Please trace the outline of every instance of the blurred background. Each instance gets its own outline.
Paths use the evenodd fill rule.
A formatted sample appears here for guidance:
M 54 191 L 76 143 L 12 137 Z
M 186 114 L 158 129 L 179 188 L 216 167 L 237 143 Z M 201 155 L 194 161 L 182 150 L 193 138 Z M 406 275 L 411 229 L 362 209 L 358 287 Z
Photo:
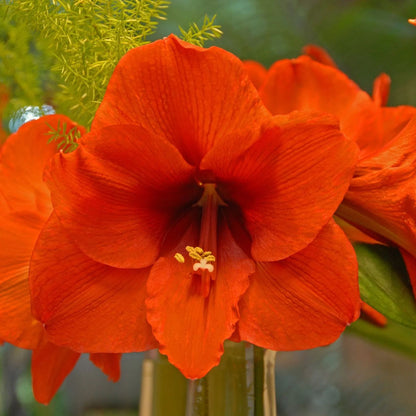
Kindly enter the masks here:
M 233 0 L 228 2 L 217 0 L 173 0 L 167 12 L 167 21 L 162 21 L 152 38 L 156 39 L 171 33 L 180 34 L 178 26 L 186 28 L 193 22 L 201 24 L 205 15 L 217 15 L 216 21 L 224 32 L 222 38 L 207 43 L 225 48 L 243 59 L 257 60 L 267 66 L 279 59 L 299 56 L 304 45 L 315 44 L 325 48 L 344 72 L 364 89 L 371 93 L 373 79 L 384 71 L 391 76 L 392 84 L 389 105 L 409 104 L 416 105 L 416 27 L 409 25 L 406 19 L 416 17 L 416 2 L 411 0 Z M 407 332 L 407 341 L 392 350 L 368 342 L 352 333 L 347 334 L 331 346 L 310 351 L 277 353 L 276 384 L 279 416 L 410 416 L 416 414 L 416 334 Z M 123 356 L 121 381 L 113 384 L 83 356 L 50 405 L 46 407 L 35 403 L 31 390 L 30 365 L 30 352 L 17 349 L 7 344 L 0 349 L 0 416 L 31 416 L 58 415 L 62 416 L 137 415 L 143 354 L 131 354 Z M 14 110 L 25 105 L 39 106 L 41 94 L 34 88 L 18 95 L 19 83 L 6 78 L 13 63 L 2 61 L 0 65 L 0 83 L 5 83 L 11 90 L 12 100 L 5 109 L 2 123 L 5 130 L 14 129 Z M 0 21 L 0 48 L 5 49 L 13 45 L 13 40 Z M 39 62 L 38 74 L 43 74 L 48 62 Z M 33 76 L 27 73 L 14 78 L 25 84 L 25 77 Z M 13 51 L 26 55 L 31 51 Z

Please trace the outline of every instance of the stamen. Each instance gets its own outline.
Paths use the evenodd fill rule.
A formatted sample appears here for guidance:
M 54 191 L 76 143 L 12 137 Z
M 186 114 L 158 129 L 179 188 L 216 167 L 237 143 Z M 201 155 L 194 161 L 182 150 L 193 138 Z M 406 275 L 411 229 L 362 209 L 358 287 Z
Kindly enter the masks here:
M 199 183 L 204 187 L 204 191 L 199 201 L 193 206 L 202 208 L 201 225 L 199 240 L 199 246 L 186 246 L 185 248 L 189 256 L 194 262 L 192 268 L 194 273 L 190 273 L 190 277 L 199 279 L 194 283 L 198 286 L 197 292 L 205 298 L 209 295 L 212 282 L 216 280 L 216 271 L 213 264 L 216 260 L 215 254 L 217 249 L 217 225 L 218 207 L 227 205 L 218 194 L 214 183 Z M 183 263 L 185 262 L 184 256 L 177 252 L 174 257 L 178 262 Z M 206 247 L 212 250 L 206 251 L 201 247 Z
M 180 263 L 184 263 L 185 261 L 185 259 L 183 255 L 179 253 L 176 253 L 174 256 L 175 259 Z

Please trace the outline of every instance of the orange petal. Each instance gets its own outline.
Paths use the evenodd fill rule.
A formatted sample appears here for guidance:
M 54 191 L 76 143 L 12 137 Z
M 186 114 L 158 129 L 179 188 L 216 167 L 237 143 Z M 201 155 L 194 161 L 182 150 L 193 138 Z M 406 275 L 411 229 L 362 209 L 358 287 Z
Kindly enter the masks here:
M 223 199 L 228 203 L 237 205 L 242 210 L 246 227 L 253 241 L 252 250 L 253 258 L 260 261 L 273 261 L 282 259 L 291 255 L 302 249 L 312 241 L 332 216 L 347 190 L 353 173 L 357 155 L 357 148 L 354 143 L 345 139 L 340 133 L 336 125 L 326 117 L 311 117 L 310 123 L 298 122 L 294 118 L 289 122 L 282 117 L 276 119 L 276 125 L 264 130 L 262 137 L 243 153 L 241 149 L 253 139 L 250 135 L 236 134 L 227 137 L 210 151 L 201 164 L 201 169 L 212 170 L 217 180 L 217 187 Z
M 250 286 L 240 302 L 240 315 L 239 328 L 241 339 L 251 342 L 256 345 L 275 350 L 291 350 L 311 348 L 328 344 L 336 340 L 347 325 L 358 318 L 360 303 L 358 288 L 357 263 L 354 250 L 339 227 L 331 221 L 311 244 L 295 255 L 279 262 L 267 263 L 259 263 L 256 273 L 250 278 Z
M 50 192 L 43 180 L 43 172 L 46 165 L 54 154 L 57 153 L 57 142 L 48 143 L 50 129 L 57 129 L 65 124 L 68 129 L 77 128 L 82 132 L 83 128 L 75 124 L 67 117 L 60 115 L 49 115 L 26 123 L 15 133 L 11 135 L 1 149 L 0 178 L 0 193 L 4 196 L 11 210 L 20 211 L 32 210 L 46 219 L 51 211 Z
M 146 301 L 148 321 L 152 326 L 154 334 L 160 344 L 160 352 L 167 355 L 170 362 L 176 366 L 187 377 L 193 379 L 202 377 L 214 366 L 218 364 L 223 351 L 223 342 L 233 334 L 239 316 L 237 305 L 240 298 L 248 286 L 248 275 L 254 272 L 254 264 L 237 245 L 223 217 L 219 225 L 218 255 L 214 265 L 216 269 L 216 279 L 210 281 L 209 295 L 204 297 L 198 287 L 202 284 L 201 276 L 192 276 L 192 264 L 190 259 L 186 258 L 183 264 L 174 259 L 175 252 L 185 253 L 185 245 L 195 246 L 198 244 L 199 222 L 192 213 L 193 219 L 185 233 L 178 238 L 178 230 L 173 230 L 171 235 L 167 240 L 171 248 L 153 266 L 147 283 L 148 295 Z M 177 240 L 175 246 L 170 240 Z
M 42 178 L 44 167 L 52 156 L 57 152 L 56 143 L 48 144 L 48 137 L 47 132 L 52 129 L 63 128 L 65 123 L 68 128 L 77 128 L 66 116 L 45 116 L 35 121 L 29 122 L 20 128 L 16 134 L 11 135 L 1 151 L 0 172 L 0 192 L 3 203 L 3 214 L 0 220 L 0 338 L 15 345 L 25 348 L 35 348 L 38 344 L 43 331 L 42 325 L 32 317 L 30 306 L 30 300 L 28 276 L 29 263 L 33 248 L 40 231 L 48 217 L 51 210 L 49 191 Z
M 53 214 L 40 235 L 32 257 L 30 275 L 33 313 L 44 324 L 50 341 L 62 346 L 81 352 L 126 352 L 147 350 L 157 345 L 146 320 L 144 302 L 148 269 L 117 269 L 95 262 L 83 254 L 68 237 Z
M 167 227 L 183 208 L 197 201 L 201 192 L 194 179 L 195 169 L 188 164 L 172 144 L 136 126 L 112 126 L 87 134 L 76 152 L 65 155 L 61 154 L 53 160 L 49 181 L 56 213 L 62 223 L 81 250 L 94 260 L 114 267 L 129 268 L 138 268 L 145 267 L 153 263 L 157 257 Z
M 408 22 L 411 24 L 416 26 L 416 18 L 414 19 L 408 19 Z
M 263 83 L 267 75 L 267 71 L 265 67 L 261 64 L 255 61 L 249 60 L 245 61 L 243 61 L 245 68 L 248 73 L 249 77 L 253 84 L 257 89 L 259 89 Z
M 382 152 L 373 157 L 361 162 L 351 183 L 350 188 L 337 212 L 338 216 L 350 223 L 390 241 L 405 249 L 414 256 L 416 256 L 416 213 L 415 209 L 416 203 L 416 143 L 414 139 L 416 132 L 416 116 L 409 123 L 385 148 Z
M 72 370 L 79 358 L 80 354 L 65 348 L 58 347 L 50 342 L 46 342 L 33 351 L 32 358 L 32 374 L 33 392 L 37 401 L 44 404 L 48 404 L 59 388 L 66 377 Z
M 360 318 L 365 320 L 377 326 L 382 327 L 386 326 L 387 324 L 387 318 L 382 314 L 372 307 L 366 303 L 362 301 L 361 302 L 361 313 Z
M 108 376 L 109 380 L 116 382 L 120 379 L 120 360 L 123 354 L 94 353 L 96 354 L 90 354 L 90 360 Z
M 108 85 L 106 93 L 93 121 L 92 130 L 105 126 L 119 124 L 132 124 L 141 125 L 158 136 L 166 138 L 174 144 L 189 163 L 196 165 L 216 140 L 231 131 L 256 123 L 269 114 L 262 104 L 255 88 L 250 81 L 241 61 L 229 52 L 215 47 L 204 49 L 188 44 L 172 35 L 166 38 L 129 51 L 119 62 Z
M 337 66 L 335 62 L 324 48 L 314 45 L 306 45 L 302 50 L 304 53 L 314 60 L 322 64 L 336 68 Z
M 267 78 L 259 92 L 267 108 L 274 114 L 285 114 L 295 110 L 318 111 L 325 112 L 335 115 L 340 121 L 341 131 L 348 137 L 356 141 L 362 147 L 359 143 L 366 142 L 371 138 L 380 134 L 377 117 L 379 109 L 374 103 L 367 93 L 363 91 L 341 71 L 331 66 L 324 65 L 305 56 L 292 60 L 279 60 L 269 69 Z
M 44 221 L 36 215 L 30 212 L 6 213 L 0 219 L 0 339 L 23 348 L 35 348 L 38 344 L 43 332 L 42 324 L 34 319 L 31 312 L 28 273 L 30 258 L 37 238 Z
M 373 86 L 373 92 L 372 96 L 373 100 L 377 105 L 381 107 L 386 105 L 387 103 L 390 90 L 391 81 L 390 77 L 386 74 L 382 72 L 375 80 Z

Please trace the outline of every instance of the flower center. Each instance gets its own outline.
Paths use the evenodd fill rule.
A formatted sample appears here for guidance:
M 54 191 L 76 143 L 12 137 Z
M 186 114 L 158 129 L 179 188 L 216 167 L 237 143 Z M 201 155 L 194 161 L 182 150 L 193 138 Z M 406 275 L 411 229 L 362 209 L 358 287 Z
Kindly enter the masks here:
M 204 187 L 204 191 L 199 201 L 194 205 L 202 208 L 201 224 L 199 240 L 199 246 L 195 247 L 185 246 L 189 256 L 194 262 L 192 269 L 191 278 L 200 280 L 198 292 L 203 296 L 208 297 L 210 291 L 211 281 L 216 280 L 216 270 L 214 265 L 216 258 L 215 256 L 217 249 L 218 207 L 226 205 L 216 191 L 216 185 L 212 183 L 200 184 Z M 175 259 L 183 264 L 186 258 L 181 254 L 176 252 Z

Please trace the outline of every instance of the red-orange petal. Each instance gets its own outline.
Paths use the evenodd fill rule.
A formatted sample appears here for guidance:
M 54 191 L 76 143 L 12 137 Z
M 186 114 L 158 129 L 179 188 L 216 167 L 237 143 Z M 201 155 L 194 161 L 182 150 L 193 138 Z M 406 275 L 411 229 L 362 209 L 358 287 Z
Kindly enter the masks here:
M 161 244 L 169 224 L 185 207 L 197 201 L 201 192 L 194 179 L 195 169 L 186 162 L 175 147 L 166 140 L 150 133 L 138 126 L 110 126 L 84 136 L 83 142 L 76 151 L 67 155 L 61 154 L 53 160 L 49 181 L 53 204 L 58 218 L 76 243 L 86 255 L 99 262 L 115 267 L 128 268 L 141 268 L 152 264 L 158 256 Z
M 358 151 L 356 145 L 342 136 L 332 118 L 311 116 L 309 122 L 298 121 L 293 114 L 290 118 L 281 116 L 276 118 L 276 125 L 265 129 L 260 139 L 244 152 L 240 149 L 252 140 L 251 136 L 243 133 L 227 136 L 213 148 L 201 163 L 201 169 L 211 170 L 216 178 L 218 191 L 227 203 L 236 204 L 242 211 L 246 227 L 253 241 L 252 248 L 253 259 L 261 261 L 276 261 L 289 256 L 302 249 L 314 239 L 336 210 L 348 188 L 354 169 Z
M 146 281 L 149 269 L 117 269 L 95 262 L 83 254 L 69 238 L 56 217 L 53 214 L 41 233 L 33 254 L 30 272 L 33 314 L 44 324 L 50 341 L 79 352 L 107 352 L 114 353 L 146 350 L 157 346 L 146 318 L 144 302 L 146 294 Z
M 261 64 L 255 61 L 249 60 L 245 60 L 247 61 L 243 61 L 244 66 L 248 74 L 250 79 L 255 87 L 259 89 L 263 83 L 267 75 L 267 69 Z
M 380 153 L 360 163 L 343 202 L 337 211 L 337 215 L 364 230 L 368 230 L 374 234 L 379 235 L 405 249 L 415 257 L 416 255 L 416 143 L 414 139 L 416 132 L 416 116 L 408 124 Z
M 109 380 L 116 382 L 120 379 L 120 361 L 123 354 L 94 353 L 96 354 L 90 354 L 90 360 L 108 376 Z
M 31 254 L 44 220 L 31 211 L 18 213 L 4 213 L 0 220 L 0 339 L 20 347 L 33 349 L 37 346 L 41 338 L 43 331 L 42 325 L 34 319 L 31 313 L 28 272 Z
M 382 327 L 386 326 L 388 321 L 386 317 L 368 304 L 362 301 L 361 302 L 361 313 L 360 318 L 377 326 Z
M 367 143 L 370 138 L 380 136 L 377 116 L 378 108 L 367 93 L 363 91 L 341 71 L 334 67 L 322 64 L 313 60 L 306 56 L 302 56 L 296 59 L 278 61 L 269 69 L 267 77 L 260 91 L 261 96 L 267 108 L 274 114 L 285 114 L 295 110 L 320 111 L 332 114 L 339 118 L 342 132 L 348 137 L 354 140 L 362 148 L 361 142 Z
M 135 124 L 141 125 L 158 136 L 168 139 L 178 148 L 188 162 L 196 165 L 217 139 L 234 130 L 256 123 L 268 114 L 248 76 L 241 61 L 229 52 L 215 47 L 205 49 L 188 44 L 172 35 L 166 38 L 129 51 L 119 62 L 110 80 L 106 93 L 93 121 L 92 130 L 113 124 Z
M 241 338 L 256 345 L 275 350 L 291 350 L 311 348 L 328 344 L 336 340 L 347 325 L 357 319 L 359 315 L 360 301 L 358 287 L 357 264 L 354 250 L 339 227 L 332 220 L 311 244 L 302 251 L 287 259 L 278 262 L 258 264 L 256 273 L 250 278 L 250 286 L 240 302 L 240 314 L 239 329 Z
M 391 82 L 391 78 L 386 74 L 382 72 L 375 80 L 373 84 L 373 91 L 372 96 L 373 100 L 377 105 L 381 107 L 386 105 L 388 100 L 390 90 Z
M 73 122 L 67 116 L 57 115 L 49 115 L 26 123 L 15 133 L 11 135 L 1 149 L 0 160 L 0 192 L 6 200 L 10 208 L 15 211 L 33 211 L 47 219 L 51 211 L 50 192 L 43 180 L 44 168 L 51 158 L 57 151 L 57 142 L 47 143 L 51 136 L 47 133 L 54 129 L 63 129 L 64 123 L 68 131 L 74 127 L 83 133 L 84 129 Z
M 412 19 L 408 19 L 408 22 L 411 24 L 416 26 L 416 18 Z
M 311 58 L 316 61 L 322 64 L 336 68 L 337 66 L 336 64 L 332 58 L 325 49 L 316 45 L 307 45 L 301 49 L 303 50 L 302 51 Z
M 65 116 L 54 115 L 42 118 L 28 123 L 21 127 L 18 132 L 10 136 L 1 150 L 0 169 L 0 194 L 3 201 L 3 208 L 0 222 L 0 338 L 15 345 L 25 348 L 35 348 L 38 344 L 43 332 L 42 325 L 31 316 L 28 275 L 29 263 L 33 248 L 40 231 L 52 210 L 48 188 L 42 178 L 44 168 L 50 159 L 57 151 L 57 143 L 47 144 L 49 137 L 47 132 L 52 129 L 64 130 L 64 124 L 69 128 L 79 128 Z
M 79 358 L 80 354 L 65 348 L 59 347 L 49 342 L 45 342 L 34 350 L 32 356 L 32 376 L 33 392 L 37 401 L 44 404 L 48 404 L 59 388 L 66 377 L 72 370 Z
M 174 229 L 169 239 L 176 240 L 176 245 L 169 244 L 171 248 L 153 266 L 147 283 L 148 295 L 146 301 L 148 321 L 152 326 L 154 334 L 160 344 L 160 352 L 167 355 L 170 362 L 176 366 L 187 377 L 193 379 L 202 377 L 214 366 L 218 364 L 223 351 L 223 342 L 232 335 L 239 317 L 237 303 L 248 286 L 248 275 L 254 272 L 254 264 L 244 253 L 234 240 L 226 222 L 222 217 L 219 227 L 218 255 L 214 264 L 216 271 L 216 280 L 211 280 L 208 297 L 204 297 L 200 291 L 201 278 L 192 276 L 192 262 L 187 256 L 183 264 L 174 259 L 175 252 L 186 254 L 185 245 L 198 246 L 199 222 L 194 214 L 190 214 L 194 219 L 183 235 L 179 236 Z

